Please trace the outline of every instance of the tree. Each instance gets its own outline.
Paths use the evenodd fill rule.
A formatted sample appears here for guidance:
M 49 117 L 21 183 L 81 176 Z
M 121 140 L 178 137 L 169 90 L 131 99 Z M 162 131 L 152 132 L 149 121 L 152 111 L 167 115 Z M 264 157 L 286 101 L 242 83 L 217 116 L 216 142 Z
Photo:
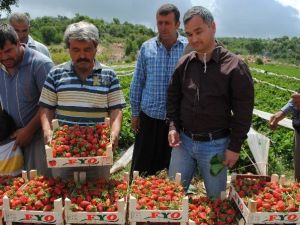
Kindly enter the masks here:
M 1 16 L 1 12 L 3 11 L 7 11 L 9 13 L 11 12 L 11 8 L 9 8 L 13 5 L 17 5 L 18 1 L 19 0 L 1 0 L 0 3 L 0 18 Z
M 55 43 L 57 44 L 61 42 L 62 40 L 62 36 L 61 38 L 55 27 L 51 26 L 45 26 L 41 28 L 41 34 L 43 42 L 47 45 L 50 45 L 51 43 Z
M 262 41 L 263 40 L 256 39 L 252 40 L 251 38 L 249 42 L 245 44 L 245 48 L 247 49 L 250 54 L 262 54 L 262 53 L 264 49 L 264 45 Z

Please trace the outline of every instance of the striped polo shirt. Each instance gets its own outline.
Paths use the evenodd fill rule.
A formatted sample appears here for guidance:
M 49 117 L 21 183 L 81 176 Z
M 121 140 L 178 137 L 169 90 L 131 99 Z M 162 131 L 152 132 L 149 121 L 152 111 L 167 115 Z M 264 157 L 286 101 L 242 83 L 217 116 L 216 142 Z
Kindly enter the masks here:
M 81 125 L 91 125 L 99 122 L 103 122 L 105 117 L 107 117 L 110 110 L 121 108 L 125 108 L 125 101 L 117 76 L 113 70 L 95 61 L 95 65 L 92 74 L 88 76 L 86 80 L 82 81 L 76 73 L 71 62 L 67 62 L 57 66 L 49 73 L 43 87 L 39 103 L 40 106 L 52 109 L 55 109 L 55 116 L 61 125 L 65 124 L 72 125 L 78 124 Z

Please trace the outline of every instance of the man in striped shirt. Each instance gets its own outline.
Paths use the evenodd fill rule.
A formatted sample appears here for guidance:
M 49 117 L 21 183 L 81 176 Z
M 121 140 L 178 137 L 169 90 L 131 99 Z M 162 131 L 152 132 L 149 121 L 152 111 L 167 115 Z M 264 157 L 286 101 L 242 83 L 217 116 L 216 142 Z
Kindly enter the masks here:
M 103 122 L 105 117 L 109 116 L 111 123 L 111 139 L 114 150 L 117 146 L 122 120 L 122 108 L 125 107 L 125 101 L 117 78 L 115 72 L 111 69 L 100 64 L 95 58 L 99 41 L 99 36 L 98 29 L 92 24 L 85 22 L 78 22 L 68 26 L 64 34 L 65 43 L 69 50 L 71 61 L 55 67 L 48 75 L 43 88 L 39 104 L 41 107 L 41 117 L 44 134 L 45 143 L 49 143 L 52 135 L 51 122 L 55 116 L 58 120 L 60 125 L 68 124 L 69 125 L 91 125 L 99 122 Z

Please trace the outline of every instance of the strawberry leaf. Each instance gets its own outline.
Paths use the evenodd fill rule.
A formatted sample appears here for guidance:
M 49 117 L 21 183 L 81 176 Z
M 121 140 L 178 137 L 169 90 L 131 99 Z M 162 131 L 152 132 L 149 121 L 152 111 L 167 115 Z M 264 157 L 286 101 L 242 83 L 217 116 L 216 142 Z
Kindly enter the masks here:
M 211 175 L 216 176 L 221 172 L 224 167 L 223 163 L 221 158 L 216 154 L 217 155 L 214 155 L 210 161 L 210 171 Z

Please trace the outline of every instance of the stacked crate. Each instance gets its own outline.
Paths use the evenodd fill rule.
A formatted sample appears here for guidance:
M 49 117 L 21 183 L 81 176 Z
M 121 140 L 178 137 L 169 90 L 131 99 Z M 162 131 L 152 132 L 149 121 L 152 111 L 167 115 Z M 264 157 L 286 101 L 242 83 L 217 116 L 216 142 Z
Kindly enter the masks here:
M 276 211 L 276 207 L 269 210 L 257 210 L 260 205 L 264 208 L 270 208 L 269 203 L 258 202 L 256 199 L 257 195 L 248 196 L 252 199 L 248 199 L 248 203 L 245 202 L 243 198 L 244 193 L 250 190 L 251 191 L 259 190 L 264 187 L 264 182 L 274 182 L 273 186 L 279 184 L 284 190 L 288 190 L 292 185 L 285 185 L 285 176 L 280 176 L 280 179 L 278 175 L 267 176 L 253 175 L 241 175 L 233 174 L 230 189 L 230 198 L 235 202 L 243 217 L 243 221 L 240 221 L 240 224 L 250 225 L 257 224 L 295 224 L 300 225 L 300 206 L 299 208 L 300 200 L 298 203 L 298 209 L 291 206 L 289 210 L 287 207 L 280 209 L 280 211 Z M 247 191 L 247 186 L 244 186 L 241 190 L 237 190 L 237 184 L 241 180 L 246 180 L 250 182 L 253 181 L 255 186 L 249 186 Z M 265 194 L 266 197 L 270 195 Z M 249 197 L 246 195 L 247 199 Z M 300 188 L 297 189 L 300 191 Z M 272 189 L 269 190 L 272 192 Z M 259 184 L 262 183 L 262 185 Z

